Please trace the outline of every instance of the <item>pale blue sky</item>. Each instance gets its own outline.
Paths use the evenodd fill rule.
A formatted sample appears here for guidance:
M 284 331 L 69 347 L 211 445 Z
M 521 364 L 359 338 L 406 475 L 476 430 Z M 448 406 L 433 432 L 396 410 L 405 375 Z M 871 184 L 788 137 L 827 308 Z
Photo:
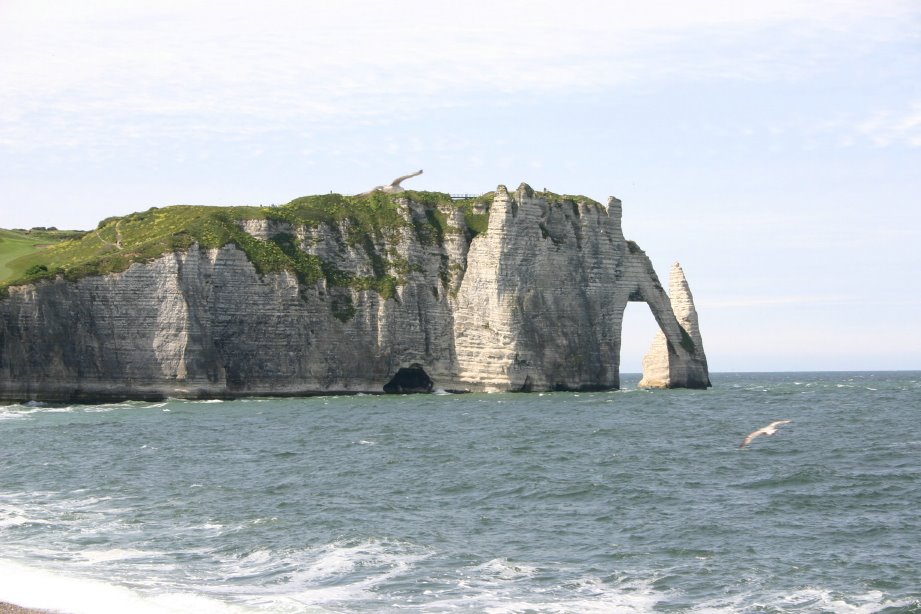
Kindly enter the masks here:
M 682 263 L 697 301 L 705 344 L 713 371 L 840 369 L 921 369 L 921 6 L 916 1 L 624 2 L 479 1 L 192 2 L 0 0 L 0 227 L 48 226 L 90 228 L 103 217 L 172 204 L 271 204 L 314 193 L 356 193 L 418 168 L 426 170 L 407 187 L 452 192 L 483 192 L 524 181 L 539 189 L 624 200 L 624 232 L 646 250 L 663 278 L 676 259 Z M 636 371 L 655 327 L 644 305 L 629 306 L 622 370 Z

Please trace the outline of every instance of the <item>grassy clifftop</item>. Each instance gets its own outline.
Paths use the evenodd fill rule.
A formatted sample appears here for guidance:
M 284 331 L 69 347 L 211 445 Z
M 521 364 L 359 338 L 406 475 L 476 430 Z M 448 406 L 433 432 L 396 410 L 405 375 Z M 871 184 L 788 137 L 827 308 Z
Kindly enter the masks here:
M 71 280 L 126 270 L 132 263 L 152 260 L 167 252 L 186 249 L 194 244 L 207 248 L 217 248 L 231 243 L 242 249 L 260 273 L 292 271 L 305 283 L 312 283 L 323 277 L 336 285 L 354 285 L 386 291 L 397 281 L 387 275 L 386 266 L 377 272 L 374 280 L 355 280 L 335 269 L 335 263 L 327 263 L 299 249 L 292 235 L 283 235 L 264 242 L 241 230 L 240 221 L 262 219 L 288 222 L 297 227 L 348 222 L 349 241 L 372 252 L 383 237 L 410 224 L 401 210 L 400 200 L 409 199 L 426 207 L 426 220 L 412 224 L 420 238 L 441 237 L 448 228 L 439 208 L 456 207 L 464 209 L 469 236 L 485 231 L 487 214 L 474 211 L 474 201 L 454 202 L 446 193 L 405 191 L 394 196 L 378 192 L 363 196 L 323 195 L 302 197 L 278 207 L 251 207 L 170 206 L 103 220 L 96 229 L 38 249 L 6 250 L 0 271 L 0 299 L 10 286 L 26 284 L 58 276 Z M 381 255 L 368 252 L 372 260 L 380 260 Z

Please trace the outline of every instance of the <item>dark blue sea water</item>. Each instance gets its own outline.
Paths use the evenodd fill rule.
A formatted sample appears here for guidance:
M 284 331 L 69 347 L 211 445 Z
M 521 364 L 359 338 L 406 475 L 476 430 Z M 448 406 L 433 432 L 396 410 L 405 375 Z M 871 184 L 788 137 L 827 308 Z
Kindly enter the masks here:
M 621 392 L 573 394 L 374 396 L 38 407 L 0 406 L 0 599 L 75 613 L 128 612 L 919 612 L 921 606 L 921 372 L 867 373 L 714 374 L 711 390 L 635 390 L 632 379 Z M 777 419 L 792 419 L 775 434 L 738 448 L 746 433 Z

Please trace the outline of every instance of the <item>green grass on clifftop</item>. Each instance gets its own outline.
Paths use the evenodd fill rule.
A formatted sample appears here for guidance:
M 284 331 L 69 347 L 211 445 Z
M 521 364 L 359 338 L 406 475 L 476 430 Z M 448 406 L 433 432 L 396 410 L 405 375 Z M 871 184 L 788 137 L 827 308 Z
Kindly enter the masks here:
M 231 243 L 242 249 L 260 273 L 293 271 L 305 285 L 325 277 L 330 284 L 375 289 L 383 295 L 392 295 L 396 280 L 388 271 L 391 265 L 374 247 L 391 241 L 408 223 L 399 201 L 408 199 L 427 207 L 427 236 L 444 237 L 446 219 L 437 208 L 462 207 L 469 225 L 468 234 L 472 236 L 485 230 L 486 214 L 475 212 L 469 203 L 454 203 L 446 193 L 406 191 L 394 196 L 378 192 L 366 196 L 321 195 L 298 198 L 285 205 L 269 207 L 239 206 L 235 207 L 173 206 L 105 219 L 93 230 L 38 250 L 11 241 L 2 262 L 4 275 L 0 279 L 0 299 L 7 293 L 7 287 L 60 276 L 68 280 L 123 271 L 133 263 L 150 261 L 170 251 L 184 250 L 195 244 L 205 248 L 217 248 Z M 346 243 L 364 248 L 374 265 L 374 279 L 356 279 L 298 248 L 294 235 L 283 234 L 266 241 L 255 238 L 241 228 L 241 221 L 260 219 L 288 222 L 294 227 L 313 227 L 328 224 L 347 229 Z
M 12 230 L 0 229 L 0 283 L 22 276 L 25 272 L 25 268 L 16 261 L 65 240 L 77 238 L 83 235 L 85 231 L 64 231 L 53 229 L 43 229 L 35 228 L 30 230 Z

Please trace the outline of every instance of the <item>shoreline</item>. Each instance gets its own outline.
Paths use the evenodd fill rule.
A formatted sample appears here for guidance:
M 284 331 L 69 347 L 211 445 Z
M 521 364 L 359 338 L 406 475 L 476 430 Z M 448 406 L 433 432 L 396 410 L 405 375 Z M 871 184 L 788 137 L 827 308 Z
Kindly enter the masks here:
M 0 614 L 51 614 L 47 611 L 28 608 L 5 602 L 0 602 Z

